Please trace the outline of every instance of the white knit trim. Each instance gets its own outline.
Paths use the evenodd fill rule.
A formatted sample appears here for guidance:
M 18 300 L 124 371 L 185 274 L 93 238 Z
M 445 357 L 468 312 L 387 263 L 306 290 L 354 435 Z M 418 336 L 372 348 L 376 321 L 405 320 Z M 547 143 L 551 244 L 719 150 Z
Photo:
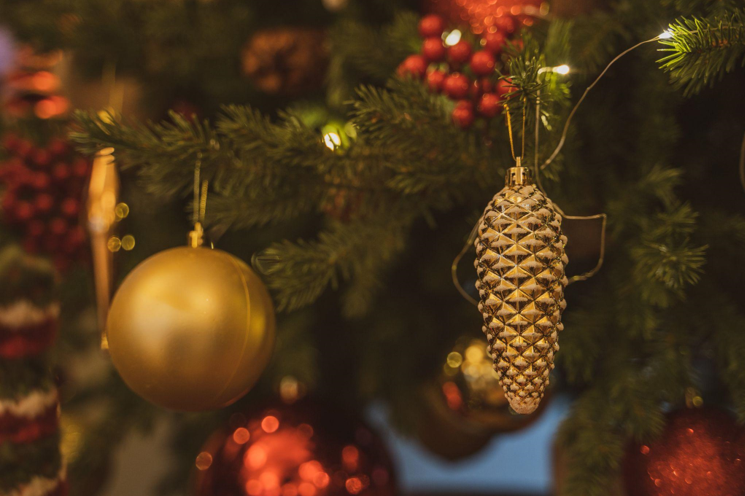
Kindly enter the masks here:
M 15 328 L 31 325 L 38 324 L 50 318 L 56 318 L 59 314 L 60 309 L 58 303 L 52 303 L 44 307 L 39 307 L 27 300 L 19 300 L 5 307 L 0 307 L 0 326 Z
M 63 464 L 58 474 L 55 478 L 35 477 L 28 483 L 19 488 L 6 493 L 0 492 L 0 496 L 44 496 L 57 487 L 66 477 L 66 468 Z
M 55 388 L 46 391 L 36 390 L 30 394 L 19 399 L 0 399 L 0 415 L 10 414 L 17 417 L 23 416 L 30 418 L 38 416 L 58 401 L 58 394 Z

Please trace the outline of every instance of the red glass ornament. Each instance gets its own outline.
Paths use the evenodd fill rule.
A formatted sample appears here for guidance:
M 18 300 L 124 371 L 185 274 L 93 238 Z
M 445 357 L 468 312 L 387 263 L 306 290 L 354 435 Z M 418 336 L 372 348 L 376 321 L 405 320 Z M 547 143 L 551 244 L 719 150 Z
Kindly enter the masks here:
M 430 91 L 437 93 L 441 92 L 443 89 L 444 82 L 447 76 L 447 74 L 443 71 L 438 70 L 434 70 L 427 74 L 427 80 L 428 86 Z
M 463 64 L 469 61 L 472 53 L 472 48 L 470 44 L 464 40 L 462 40 L 447 49 L 448 58 L 451 63 L 458 64 Z
M 294 405 L 260 410 L 248 416 L 233 414 L 228 428 L 213 435 L 196 458 L 195 495 L 200 496 L 282 496 L 286 495 L 309 496 L 392 496 L 397 494 L 393 467 L 384 447 L 374 432 L 360 421 L 339 411 L 301 402 Z
M 499 55 L 502 51 L 506 41 L 505 35 L 498 31 L 496 32 L 488 32 L 484 35 L 483 42 L 485 49 L 495 55 Z
M 419 34 L 422 38 L 439 37 L 443 34 L 445 27 L 445 20 L 439 15 L 432 14 L 424 17 L 420 20 L 418 27 Z
M 532 19 L 538 12 L 543 0 L 423 0 L 424 11 L 440 15 L 450 22 L 461 25 L 465 24 L 469 25 L 474 33 L 479 34 L 499 28 L 503 29 L 510 29 L 510 23 L 500 19 L 510 18 L 513 32 L 519 23 L 531 23 Z
M 485 93 L 481 98 L 478 105 L 478 109 L 479 113 L 485 117 L 490 118 L 494 117 L 501 112 L 502 108 L 502 103 L 498 95 L 491 93 Z
M 623 479 L 627 494 L 635 496 L 660 496 L 664 495 L 687 496 L 737 496 L 745 494 L 745 429 L 727 412 L 710 408 L 681 410 L 668 415 L 665 429 L 661 438 L 649 445 L 634 445 L 628 450 L 623 462 Z
M 397 70 L 398 75 L 402 77 L 410 75 L 420 79 L 425 76 L 428 64 L 425 58 L 421 55 L 415 54 L 407 57 L 399 66 Z
M 460 101 L 456 106 L 452 113 L 452 121 L 458 126 L 463 129 L 469 128 L 473 123 L 475 119 L 475 114 L 473 108 L 473 104 L 469 101 Z
M 444 93 L 449 97 L 453 99 L 463 99 L 468 95 L 470 88 L 470 82 L 469 78 L 462 74 L 456 73 L 446 77 L 443 86 Z
M 71 174 L 70 167 L 65 163 L 57 163 L 53 169 L 52 174 L 55 180 L 59 181 L 63 181 L 67 179 Z
M 19 201 L 15 204 L 14 215 L 15 219 L 19 222 L 25 223 L 33 217 L 35 213 L 34 209 L 31 204 L 27 201 Z
M 59 138 L 52 138 L 49 142 L 47 148 L 54 156 L 59 157 L 67 154 L 70 150 L 70 145 L 65 141 Z
M 495 68 L 495 60 L 494 56 L 491 52 L 484 50 L 476 52 L 472 55 L 470 63 L 471 70 L 478 76 L 486 76 L 492 74 Z
M 422 53 L 427 60 L 431 62 L 439 62 L 445 59 L 447 52 L 447 50 L 440 37 L 432 37 L 424 40 L 422 48 Z

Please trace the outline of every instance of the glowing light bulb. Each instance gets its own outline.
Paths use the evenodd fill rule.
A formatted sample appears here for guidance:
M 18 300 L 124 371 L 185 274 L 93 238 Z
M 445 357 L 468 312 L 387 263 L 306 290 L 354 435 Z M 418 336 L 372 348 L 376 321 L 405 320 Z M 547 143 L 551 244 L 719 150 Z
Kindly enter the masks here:
M 570 67 L 568 65 L 564 64 L 553 68 L 553 72 L 563 75 L 567 75 L 570 71 Z
M 454 29 L 456 30 L 451 31 L 445 38 L 445 44 L 448 46 L 452 46 L 456 44 L 461 40 L 462 34 L 460 30 Z
M 673 34 L 670 30 L 666 30 L 658 36 L 658 39 L 671 39 L 673 38 Z
M 328 133 L 324 135 L 324 142 L 327 147 L 331 150 L 335 150 L 335 148 L 341 145 L 341 140 L 340 136 L 336 133 Z

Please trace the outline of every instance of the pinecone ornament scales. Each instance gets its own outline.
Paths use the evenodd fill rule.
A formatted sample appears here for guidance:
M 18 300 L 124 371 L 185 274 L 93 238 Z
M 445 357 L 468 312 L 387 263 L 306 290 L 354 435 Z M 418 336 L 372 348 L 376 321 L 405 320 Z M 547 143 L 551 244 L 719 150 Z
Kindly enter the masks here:
M 549 382 L 549 375 L 554 366 L 554 353 L 559 350 L 558 331 L 562 330 L 561 315 L 565 307 L 564 290 L 568 282 L 565 273 L 565 265 L 569 262 L 565 253 L 566 238 L 561 231 L 561 217 L 551 201 L 531 181 L 528 167 L 514 167 L 508 170 L 505 188 L 496 194 L 485 210 L 478 227 L 478 235 L 475 242 L 477 257 L 475 262 L 478 278 L 476 285 L 480 296 L 479 310 L 484 318 L 483 330 L 489 342 L 489 351 L 494 361 L 494 367 L 511 406 L 517 413 L 525 414 L 532 413 L 537 407 Z

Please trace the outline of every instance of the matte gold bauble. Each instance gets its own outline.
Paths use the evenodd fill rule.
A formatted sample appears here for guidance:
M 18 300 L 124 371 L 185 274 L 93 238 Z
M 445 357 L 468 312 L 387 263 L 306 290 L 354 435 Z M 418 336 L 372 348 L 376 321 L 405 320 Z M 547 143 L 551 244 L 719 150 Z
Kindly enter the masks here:
M 227 406 L 243 396 L 253 386 L 269 360 L 274 342 L 275 318 L 271 299 L 263 283 L 245 263 L 226 252 L 205 248 L 180 247 L 167 250 L 148 258 L 128 275 L 114 297 L 107 322 L 109 350 L 115 366 L 128 386 L 145 399 L 164 408 L 185 411 L 201 411 Z

